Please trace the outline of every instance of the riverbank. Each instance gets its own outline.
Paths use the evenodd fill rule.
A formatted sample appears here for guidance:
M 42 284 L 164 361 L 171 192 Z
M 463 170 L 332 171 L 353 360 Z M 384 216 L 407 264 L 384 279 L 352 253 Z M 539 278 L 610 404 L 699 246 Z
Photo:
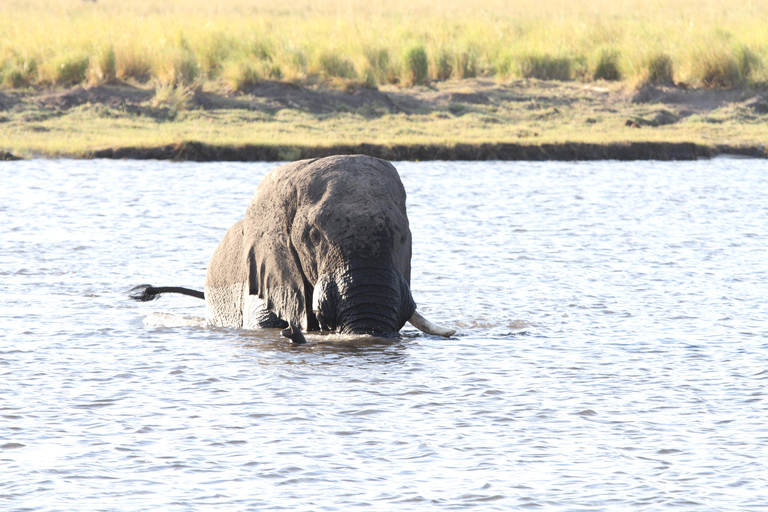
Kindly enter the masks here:
M 391 86 L 372 88 L 328 85 L 304 86 L 289 82 L 262 81 L 241 92 L 183 87 L 147 87 L 120 82 L 88 88 L 0 90 L 0 158 L 22 157 L 115 158 L 190 160 L 288 160 L 342 153 L 364 153 L 392 160 L 490 160 L 696 159 L 728 154 L 768 158 L 768 91 L 753 88 L 691 89 L 682 86 L 644 86 L 638 90 L 625 83 L 602 81 L 586 83 L 570 81 L 464 79 L 443 81 L 410 88 Z

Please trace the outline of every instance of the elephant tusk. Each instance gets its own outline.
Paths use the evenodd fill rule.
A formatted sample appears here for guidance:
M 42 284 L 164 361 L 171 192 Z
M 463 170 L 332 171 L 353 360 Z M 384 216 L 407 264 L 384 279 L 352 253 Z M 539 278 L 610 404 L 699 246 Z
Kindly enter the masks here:
M 456 333 L 456 330 L 440 326 L 431 322 L 422 316 L 418 311 L 414 311 L 413 315 L 410 317 L 409 322 L 418 329 L 428 334 L 436 335 L 445 337 L 449 337 Z

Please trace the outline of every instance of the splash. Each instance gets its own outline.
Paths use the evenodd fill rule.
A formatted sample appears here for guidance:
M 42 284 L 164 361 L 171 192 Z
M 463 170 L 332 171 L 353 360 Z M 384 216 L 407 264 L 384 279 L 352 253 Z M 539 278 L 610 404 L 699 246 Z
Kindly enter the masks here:
M 146 317 L 143 321 L 144 324 L 150 327 L 207 327 L 207 322 L 204 318 L 186 315 L 182 315 L 167 313 L 153 312 Z

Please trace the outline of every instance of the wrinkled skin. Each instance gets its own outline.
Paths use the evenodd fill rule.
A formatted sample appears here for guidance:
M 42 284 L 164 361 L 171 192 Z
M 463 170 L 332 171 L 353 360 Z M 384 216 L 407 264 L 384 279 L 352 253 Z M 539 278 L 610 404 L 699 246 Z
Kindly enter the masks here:
M 205 294 L 208 321 L 213 325 L 249 328 L 287 326 L 288 321 L 303 330 L 334 331 L 344 333 L 389 334 L 398 332 L 416 309 L 410 290 L 411 235 L 405 207 L 406 194 L 396 169 L 386 161 L 363 156 L 338 156 L 290 163 L 273 170 L 261 182 L 243 219 L 229 229 L 210 261 L 206 275 Z

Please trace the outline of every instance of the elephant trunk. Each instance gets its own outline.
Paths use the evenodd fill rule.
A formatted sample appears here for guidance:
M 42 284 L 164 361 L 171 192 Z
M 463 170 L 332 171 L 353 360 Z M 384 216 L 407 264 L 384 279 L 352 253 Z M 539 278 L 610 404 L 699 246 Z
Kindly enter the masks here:
M 415 311 L 415 306 L 408 284 L 398 272 L 388 268 L 357 268 L 332 275 L 322 275 L 315 286 L 313 297 L 313 308 L 321 329 L 343 333 L 360 334 L 388 335 L 398 332 Z
M 385 335 L 398 332 L 404 323 L 403 315 L 400 304 L 401 299 L 394 289 L 388 288 L 381 289 L 354 290 L 347 294 L 341 302 L 339 310 L 339 323 L 336 331 L 343 333 Z

